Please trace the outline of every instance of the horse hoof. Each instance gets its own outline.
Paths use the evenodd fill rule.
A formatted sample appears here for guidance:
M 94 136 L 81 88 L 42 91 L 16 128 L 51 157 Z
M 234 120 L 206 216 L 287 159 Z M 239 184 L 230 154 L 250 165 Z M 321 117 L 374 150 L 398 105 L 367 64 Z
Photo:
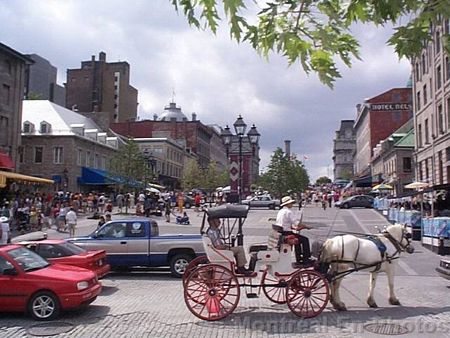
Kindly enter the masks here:
M 374 302 L 370 303 L 368 303 L 369 307 L 374 308 L 378 308 L 378 305 Z
M 389 302 L 391 305 L 396 305 L 400 306 L 401 304 L 399 300 L 397 299 L 391 299 L 390 297 Z

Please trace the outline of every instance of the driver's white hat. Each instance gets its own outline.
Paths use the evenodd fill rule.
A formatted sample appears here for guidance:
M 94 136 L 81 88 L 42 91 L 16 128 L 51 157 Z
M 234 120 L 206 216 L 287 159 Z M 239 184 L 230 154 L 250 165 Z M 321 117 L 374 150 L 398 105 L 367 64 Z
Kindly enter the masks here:
M 281 201 L 282 203 L 279 205 L 282 207 L 286 205 L 293 204 L 295 203 L 295 199 L 294 201 L 290 196 L 287 196 L 283 197 Z

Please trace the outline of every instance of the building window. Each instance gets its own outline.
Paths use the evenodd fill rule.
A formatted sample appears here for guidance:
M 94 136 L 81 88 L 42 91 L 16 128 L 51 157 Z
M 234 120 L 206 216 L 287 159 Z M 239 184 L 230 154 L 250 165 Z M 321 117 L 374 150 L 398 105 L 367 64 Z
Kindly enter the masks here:
M 103 156 L 101 158 L 101 169 L 104 170 L 106 169 L 106 158 L 107 157 Z
M 51 129 L 51 127 L 48 123 L 44 122 L 42 122 L 40 126 L 40 132 L 41 134 L 45 134 L 50 133 Z
M 450 26 L 449 21 L 450 21 L 449 19 L 445 19 L 444 24 L 444 33 L 446 34 L 450 34 Z
M 450 97 L 448 97 L 446 101 L 447 117 L 448 126 L 450 127 Z M 450 182 L 450 178 L 449 176 L 449 180 Z
M 425 144 L 429 144 L 429 126 L 428 119 L 425 119 L 425 127 L 424 125 L 425 131 Z
M 19 162 L 20 163 L 24 163 L 24 152 L 25 150 L 23 146 L 19 146 L 18 148 Z
M 440 89 L 442 84 L 442 75 L 441 66 L 439 65 L 436 70 L 436 81 L 437 89 Z
M 3 93 L 4 103 L 9 106 L 11 103 L 11 97 L 10 86 L 5 84 L 3 84 Z
M 42 163 L 43 159 L 43 147 L 35 147 L 34 150 L 34 163 Z
M 82 165 L 82 149 L 77 149 L 77 165 L 80 166 Z
M 428 181 L 429 175 L 429 169 L 428 160 L 429 159 L 425 160 L 425 177 Z
M 416 102 L 417 106 L 417 110 L 420 110 L 421 106 L 421 96 L 420 98 L 421 94 L 419 90 L 417 93 Z
M 435 51 L 436 55 L 440 53 L 441 47 L 441 43 L 440 39 L 441 39 L 440 35 L 440 31 L 436 31 L 435 38 L 436 36 L 435 45 Z
M 94 161 L 94 168 L 99 169 L 100 169 L 100 162 L 99 155 L 97 154 L 95 154 L 94 159 L 95 163 Z
M 404 157 L 403 160 L 403 171 L 406 172 L 411 172 L 412 170 L 412 161 L 411 157 Z
M 420 123 L 418 126 L 418 134 L 417 139 L 418 137 L 417 141 L 419 149 L 421 146 L 422 148 L 423 143 L 422 134 L 422 126 Z
M 0 136 L 0 145 L 5 146 L 9 145 L 9 133 L 10 131 L 8 127 L 9 123 L 9 121 L 8 117 L 2 116 L 0 116 L 0 131 L 1 129 Z
M 450 147 L 447 147 L 446 150 L 446 161 L 450 161 Z
M 438 125 L 439 131 L 441 134 L 444 133 L 444 114 L 442 105 L 439 105 L 438 108 Z
M 86 167 L 90 167 L 90 160 L 91 154 L 88 150 L 86 153 L 85 161 L 85 165 Z
M 426 105 L 427 103 L 427 87 L 426 83 L 423 87 L 423 104 Z
M 417 61 L 415 64 L 415 78 L 416 82 L 420 81 L 420 69 L 419 64 Z
M 446 72 L 446 76 L 445 80 L 448 81 L 450 78 L 450 60 L 448 56 L 445 59 Z
M 426 66 L 426 57 L 425 53 L 423 54 L 422 55 L 422 65 L 421 63 L 422 69 L 422 74 L 425 74 L 426 72 L 427 67 Z
M 54 157 L 53 155 L 54 161 L 53 159 L 54 164 L 61 164 L 63 161 L 63 148 L 61 147 L 54 147 Z

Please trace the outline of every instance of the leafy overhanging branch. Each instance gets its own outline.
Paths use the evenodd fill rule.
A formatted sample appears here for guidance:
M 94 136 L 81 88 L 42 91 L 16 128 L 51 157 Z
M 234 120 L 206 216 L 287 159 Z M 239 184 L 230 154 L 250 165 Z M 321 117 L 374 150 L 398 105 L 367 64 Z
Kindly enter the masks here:
M 425 43 L 432 39 L 430 25 L 450 16 L 450 0 L 276 0 L 263 2 L 256 16 L 256 23 L 250 24 L 252 13 L 248 13 L 248 18 L 242 14 L 247 8 L 244 0 L 171 0 L 177 11 L 181 9 L 190 24 L 200 29 L 209 29 L 215 34 L 221 19 L 219 11 L 223 12 L 228 21 L 231 38 L 239 42 L 248 42 L 258 53 L 266 58 L 273 52 L 283 55 L 290 65 L 298 63 L 306 73 L 315 72 L 323 83 L 332 88 L 335 80 L 341 76 L 336 64 L 340 59 L 346 66 L 351 67 L 353 58 L 359 59 L 359 44 L 349 28 L 356 22 L 384 25 L 390 23 L 396 26 L 394 35 L 388 40 L 388 44 L 393 46 L 399 57 L 412 58 L 420 54 Z M 450 39 L 447 33 L 443 38 L 443 45 L 449 53 Z M 411 20 L 406 24 L 400 26 L 399 22 L 409 16 Z M 257 5 L 262 2 L 248 1 Z

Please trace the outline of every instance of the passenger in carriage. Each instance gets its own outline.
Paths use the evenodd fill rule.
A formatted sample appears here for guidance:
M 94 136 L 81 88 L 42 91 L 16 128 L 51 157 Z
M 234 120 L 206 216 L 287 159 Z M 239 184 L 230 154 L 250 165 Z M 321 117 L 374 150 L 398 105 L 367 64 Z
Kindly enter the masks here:
M 226 245 L 220 235 L 220 229 L 221 223 L 219 218 L 208 217 L 209 227 L 207 231 L 207 235 L 210 239 L 215 249 L 222 250 L 228 250 L 232 251 L 236 260 L 237 268 L 235 273 L 242 274 L 250 274 L 251 272 L 244 267 L 247 262 L 244 249 L 242 246 L 232 247 Z
M 304 224 L 301 224 L 301 219 L 296 218 L 292 209 L 293 205 L 295 202 L 290 196 L 286 196 L 282 198 L 281 208 L 277 215 L 276 224 L 283 228 L 283 235 L 294 235 L 299 239 L 299 244 L 295 245 L 295 253 L 297 264 L 301 264 L 303 266 L 312 264 L 310 249 L 309 239 L 308 238 L 297 233 L 293 233 L 292 229 L 293 230 L 311 229 L 310 227 Z

